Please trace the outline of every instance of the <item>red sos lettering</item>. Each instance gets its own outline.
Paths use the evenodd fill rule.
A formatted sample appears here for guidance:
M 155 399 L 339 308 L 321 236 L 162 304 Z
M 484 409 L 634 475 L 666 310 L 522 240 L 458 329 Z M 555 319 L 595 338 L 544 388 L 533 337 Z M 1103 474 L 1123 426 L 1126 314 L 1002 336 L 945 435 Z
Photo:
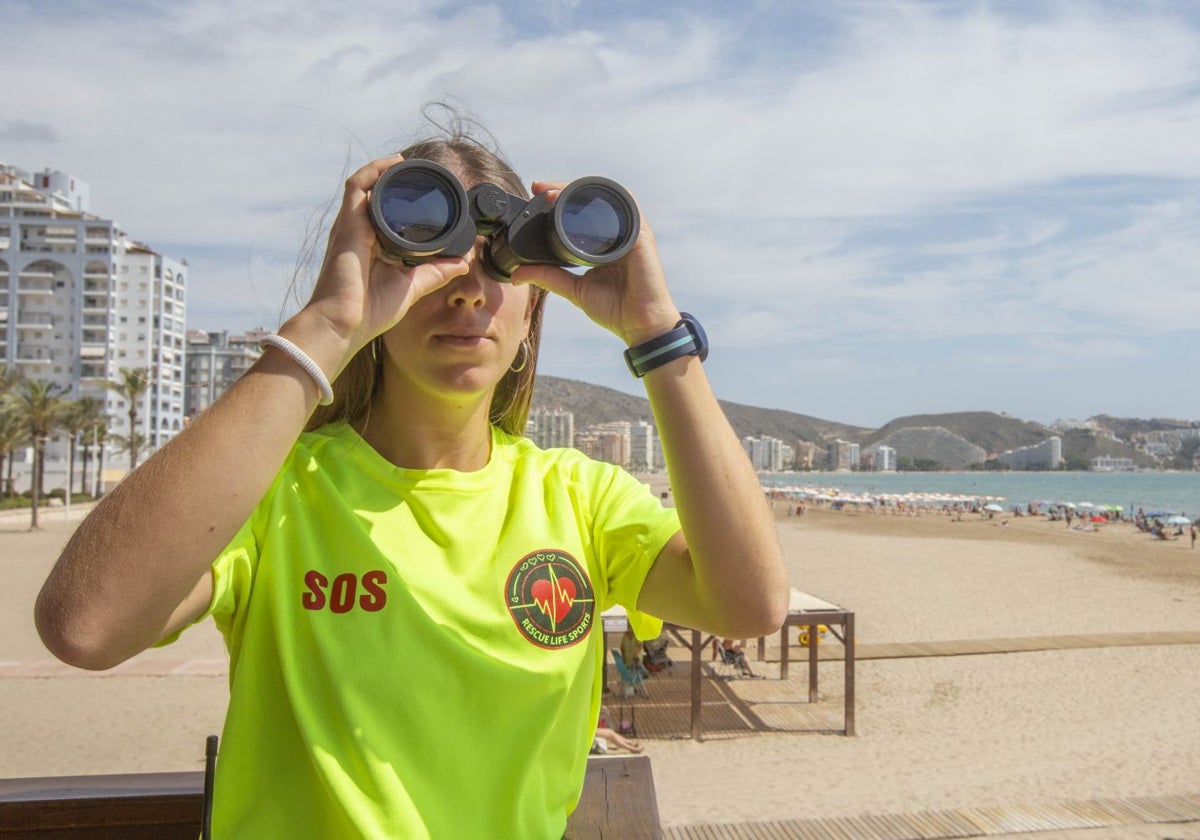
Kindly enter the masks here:
M 368 612 L 380 611 L 386 604 L 387 596 L 384 586 L 387 582 L 386 572 L 379 570 L 366 571 L 360 578 L 352 573 L 344 573 L 335 577 L 331 583 L 326 576 L 314 569 L 305 574 L 304 580 L 307 591 L 302 595 L 302 605 L 305 609 L 317 611 L 329 608 L 334 614 L 345 614 L 356 607 Z M 358 594 L 361 586 L 362 594 Z

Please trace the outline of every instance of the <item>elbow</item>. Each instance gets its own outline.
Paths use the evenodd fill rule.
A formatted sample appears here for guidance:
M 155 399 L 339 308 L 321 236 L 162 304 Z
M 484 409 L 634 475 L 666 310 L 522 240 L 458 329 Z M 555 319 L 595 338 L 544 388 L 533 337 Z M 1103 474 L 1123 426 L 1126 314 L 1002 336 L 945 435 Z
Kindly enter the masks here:
M 788 609 L 788 586 L 770 587 L 751 603 L 747 604 L 735 615 L 726 616 L 726 625 L 719 631 L 721 636 L 727 638 L 746 639 L 773 635 L 782 627 L 787 617 Z
M 43 644 L 50 653 L 65 664 L 84 670 L 103 671 L 114 667 L 129 658 L 114 651 L 112 646 L 103 644 L 94 633 L 87 632 L 46 604 L 44 597 L 38 599 L 34 613 L 34 624 Z

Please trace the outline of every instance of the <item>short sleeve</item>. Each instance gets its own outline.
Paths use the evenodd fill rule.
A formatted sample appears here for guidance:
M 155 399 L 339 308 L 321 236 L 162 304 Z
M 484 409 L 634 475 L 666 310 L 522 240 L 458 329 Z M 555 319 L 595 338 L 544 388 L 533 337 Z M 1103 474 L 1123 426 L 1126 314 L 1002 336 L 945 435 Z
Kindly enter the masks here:
M 676 509 L 666 507 L 652 493 L 650 488 L 622 469 L 613 467 L 593 519 L 593 544 L 605 567 L 607 589 L 601 609 L 617 604 L 625 608 L 636 636 L 641 639 L 653 638 L 662 631 L 662 620 L 638 611 L 636 606 L 644 580 L 664 546 L 681 529 Z
M 175 642 L 185 630 L 202 622 L 211 616 L 228 644 L 238 605 L 249 593 L 258 554 L 257 542 L 252 517 L 240 529 L 211 565 L 213 581 L 213 595 L 208 607 L 190 624 L 161 639 L 153 646 L 162 647 Z

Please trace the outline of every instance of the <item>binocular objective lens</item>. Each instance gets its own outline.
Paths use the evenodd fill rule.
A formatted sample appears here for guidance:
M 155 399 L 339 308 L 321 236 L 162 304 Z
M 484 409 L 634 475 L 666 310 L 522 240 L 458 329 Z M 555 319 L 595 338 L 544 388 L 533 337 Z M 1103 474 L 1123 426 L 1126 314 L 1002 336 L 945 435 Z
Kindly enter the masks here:
M 446 233 L 454 222 L 457 210 L 453 195 L 445 183 L 428 171 L 410 170 L 386 184 L 380 203 L 380 210 L 389 229 L 405 240 L 416 243 L 423 243 L 436 239 Z
M 586 254 L 602 256 L 625 243 L 630 235 L 630 216 L 624 203 L 603 186 L 586 186 L 570 195 L 561 211 L 561 224 L 563 232 L 571 246 Z

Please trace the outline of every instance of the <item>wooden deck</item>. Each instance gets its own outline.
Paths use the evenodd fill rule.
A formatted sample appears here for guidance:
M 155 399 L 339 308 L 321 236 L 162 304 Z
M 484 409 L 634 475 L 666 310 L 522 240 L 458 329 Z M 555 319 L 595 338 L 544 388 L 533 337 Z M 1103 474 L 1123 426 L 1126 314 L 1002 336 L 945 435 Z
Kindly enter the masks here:
M 1200 793 L 1191 795 L 1069 801 L 1037 806 L 1015 806 L 957 809 L 900 814 L 728 824 L 714 824 L 670 827 L 665 830 L 665 840 L 788 840 L 936 840 L 1084 829 L 1117 828 L 1130 825 L 1184 823 L 1200 820 Z
M 818 703 L 808 703 L 808 679 L 805 667 L 808 651 L 792 638 L 789 654 L 793 666 L 787 679 L 780 679 L 778 644 L 768 645 L 764 662 L 754 659 L 753 644 L 746 648 L 752 668 L 765 679 L 723 678 L 719 667 L 705 654 L 702 660 L 701 697 L 704 739 L 718 739 L 762 734 L 812 732 L 830 734 L 843 731 L 843 681 L 834 673 L 822 682 Z M 858 661 L 937 656 L 991 655 L 1009 653 L 1130 646 L 1200 644 L 1200 632 L 1150 632 L 1142 633 L 1062 635 L 855 645 Z M 674 662 L 669 670 L 652 675 L 646 682 L 650 698 L 619 699 L 614 693 L 606 693 L 603 701 L 617 718 L 622 707 L 634 717 L 639 738 L 676 739 L 690 737 L 691 665 L 689 652 L 674 645 L 668 650 Z M 821 643 L 818 648 L 821 661 L 840 662 L 844 648 L 840 644 Z M 621 683 L 611 663 L 607 667 L 607 686 L 615 688 Z
M 1091 648 L 1163 645 L 1200 644 L 1200 631 L 1178 631 L 1174 632 L 1156 632 L 1035 636 L 900 643 L 870 644 L 856 644 L 856 658 L 860 660 L 939 656 L 975 655 Z M 840 659 L 842 654 L 841 645 L 822 645 L 819 655 L 822 661 Z M 799 648 L 799 658 L 803 661 L 806 654 L 803 648 Z

